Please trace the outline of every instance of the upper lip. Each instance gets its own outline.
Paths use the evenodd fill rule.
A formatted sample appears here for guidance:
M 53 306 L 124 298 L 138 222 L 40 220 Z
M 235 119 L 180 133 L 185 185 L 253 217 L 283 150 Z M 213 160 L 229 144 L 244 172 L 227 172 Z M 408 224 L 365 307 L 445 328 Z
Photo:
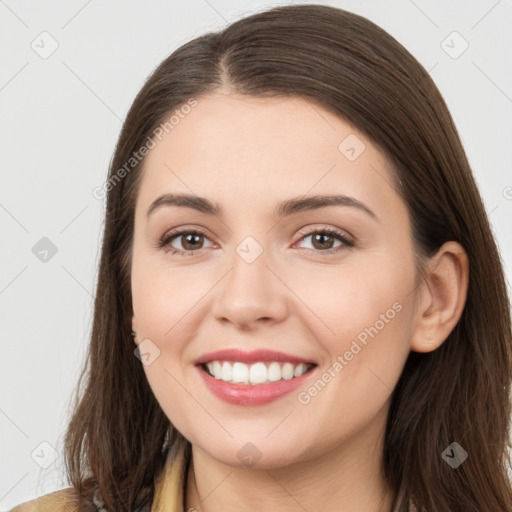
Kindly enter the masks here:
M 289 362 L 297 364 L 301 363 L 312 364 L 317 364 L 312 360 L 306 359 L 289 354 L 266 349 L 261 349 L 250 351 L 246 351 L 231 348 L 207 353 L 198 358 L 195 363 L 197 365 L 214 361 L 228 361 L 249 363 L 275 361 L 282 362 Z

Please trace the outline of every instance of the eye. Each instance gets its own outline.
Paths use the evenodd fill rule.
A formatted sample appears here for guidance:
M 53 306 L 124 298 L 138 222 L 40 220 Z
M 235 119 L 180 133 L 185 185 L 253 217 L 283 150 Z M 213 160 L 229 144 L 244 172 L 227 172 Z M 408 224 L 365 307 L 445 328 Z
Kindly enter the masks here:
M 209 239 L 205 233 L 198 229 L 185 229 L 181 230 L 177 229 L 170 232 L 166 233 L 158 243 L 158 247 L 163 249 L 167 253 L 182 255 L 193 255 L 198 251 L 204 248 L 201 242 L 201 238 Z M 315 253 L 323 253 L 332 254 L 354 246 L 354 241 L 341 231 L 331 228 L 325 228 L 308 232 L 310 233 L 299 232 L 303 235 L 299 242 L 312 236 L 313 249 L 306 249 Z M 181 244 L 183 249 L 176 248 L 171 243 L 182 238 Z M 340 243 L 337 247 L 333 248 L 334 240 L 338 240 Z
M 197 251 L 202 249 L 200 241 L 201 237 L 207 238 L 206 234 L 200 230 L 196 229 L 190 229 L 186 230 L 176 230 L 165 234 L 163 238 L 159 241 L 158 246 L 171 254 L 192 255 Z M 183 237 L 181 244 L 184 249 L 178 249 L 172 246 L 170 242 Z
M 318 252 L 330 254 L 335 253 L 354 246 L 354 241 L 341 231 L 331 228 L 323 228 L 325 229 L 311 231 L 308 233 L 300 232 L 303 236 L 300 241 L 312 236 L 313 252 Z M 336 248 L 332 248 L 335 239 L 341 242 Z

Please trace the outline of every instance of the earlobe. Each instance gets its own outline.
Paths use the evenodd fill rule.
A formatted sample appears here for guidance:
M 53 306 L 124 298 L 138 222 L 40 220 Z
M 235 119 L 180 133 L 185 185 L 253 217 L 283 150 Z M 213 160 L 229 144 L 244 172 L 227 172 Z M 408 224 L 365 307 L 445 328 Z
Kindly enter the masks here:
M 435 350 L 444 342 L 459 320 L 462 314 L 466 300 L 469 277 L 469 264 L 466 252 L 458 242 L 450 241 L 443 245 L 429 263 L 427 270 L 427 275 L 420 287 L 421 296 L 411 342 L 411 350 L 418 352 L 429 352 Z

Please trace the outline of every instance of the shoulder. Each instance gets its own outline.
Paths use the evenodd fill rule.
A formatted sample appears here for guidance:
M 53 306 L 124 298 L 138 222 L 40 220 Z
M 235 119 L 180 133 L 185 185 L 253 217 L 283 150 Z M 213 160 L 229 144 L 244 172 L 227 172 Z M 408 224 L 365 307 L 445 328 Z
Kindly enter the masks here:
M 13 508 L 8 512 L 72 512 L 77 511 L 75 497 L 76 497 L 75 490 L 71 487 L 53 492 L 23 503 Z

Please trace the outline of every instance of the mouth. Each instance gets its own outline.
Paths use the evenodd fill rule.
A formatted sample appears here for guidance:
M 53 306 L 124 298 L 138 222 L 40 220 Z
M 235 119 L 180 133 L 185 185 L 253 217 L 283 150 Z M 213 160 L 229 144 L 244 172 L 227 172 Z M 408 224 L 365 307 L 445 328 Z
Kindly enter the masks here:
M 318 365 L 314 363 L 296 363 L 289 361 L 258 361 L 248 364 L 241 361 L 215 360 L 197 364 L 201 369 L 210 376 L 216 379 L 227 383 L 254 386 L 286 380 L 290 380 L 298 378 L 311 371 Z
M 227 348 L 205 354 L 194 362 L 196 368 L 203 382 L 213 395 L 227 403 L 245 406 L 255 406 L 267 404 L 291 394 L 300 387 L 308 384 L 313 378 L 319 365 L 316 361 L 281 352 L 265 349 L 257 349 L 250 352 L 236 348 Z

